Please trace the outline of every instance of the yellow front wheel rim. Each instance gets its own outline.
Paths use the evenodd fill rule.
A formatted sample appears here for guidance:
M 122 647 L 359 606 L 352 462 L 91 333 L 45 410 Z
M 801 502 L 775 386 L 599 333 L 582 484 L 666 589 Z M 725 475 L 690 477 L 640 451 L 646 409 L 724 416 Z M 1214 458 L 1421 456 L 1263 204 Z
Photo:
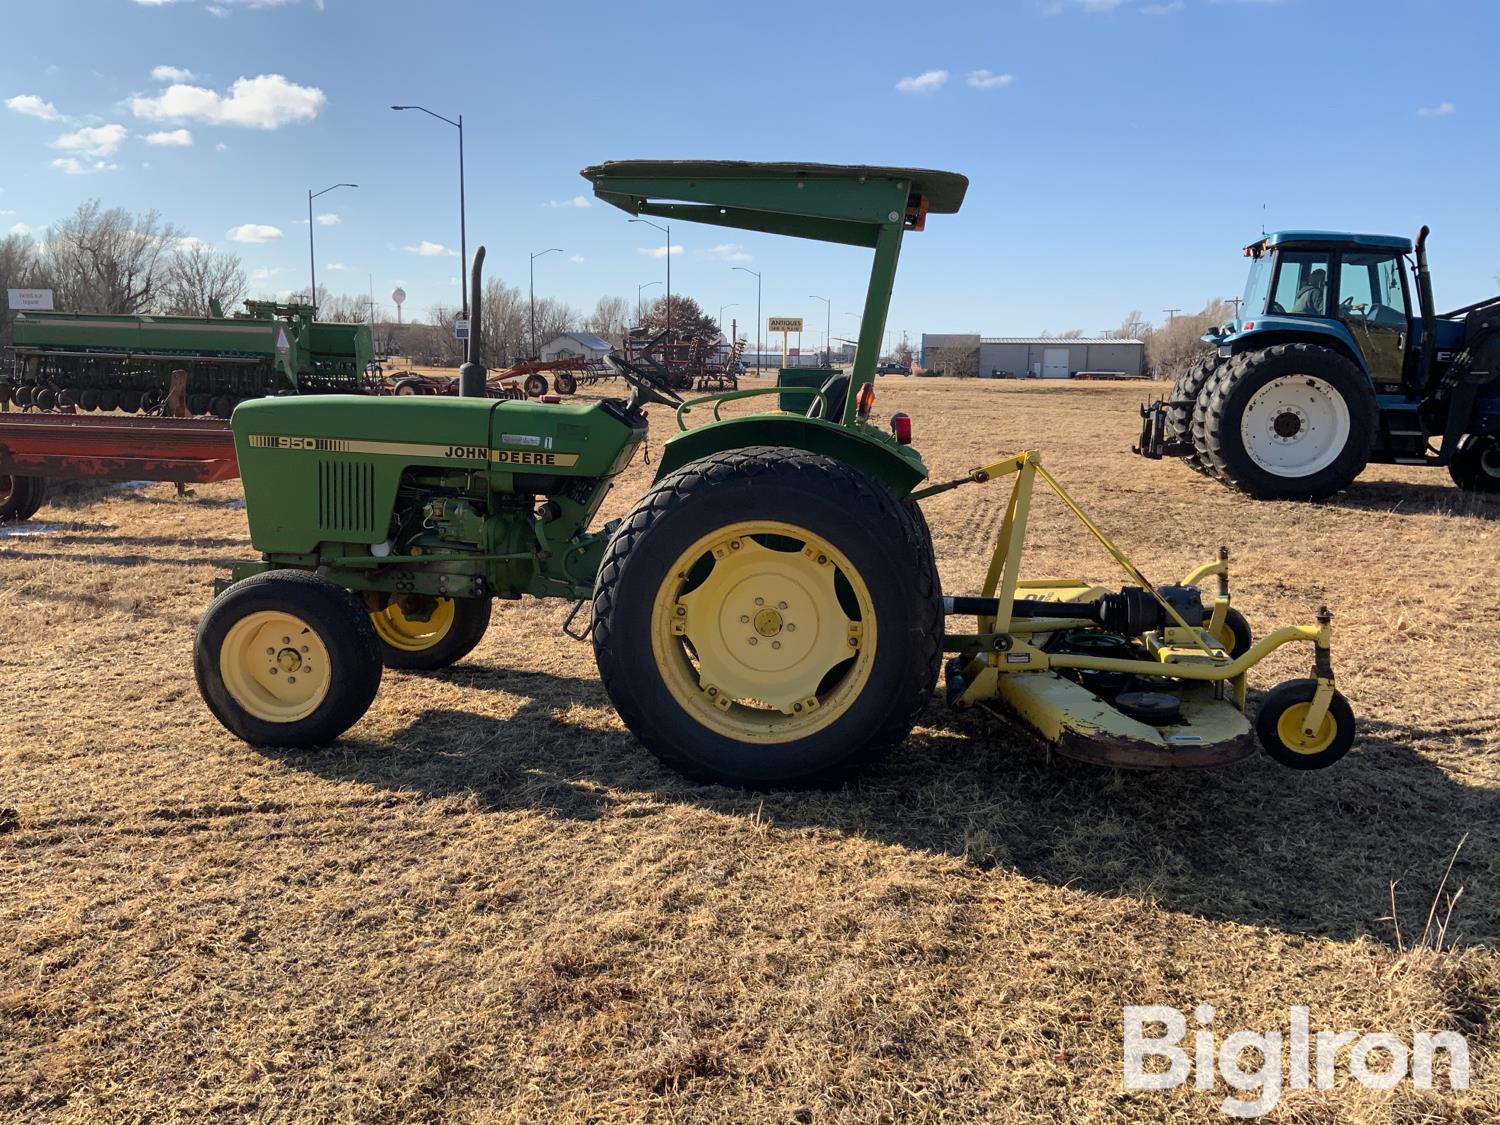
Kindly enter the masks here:
M 315 631 L 297 616 L 281 611 L 259 611 L 243 617 L 228 630 L 220 650 L 219 662 L 221 678 L 231 697 L 252 717 L 266 722 L 292 723 L 311 715 L 322 704 L 330 688 L 332 668 L 327 649 Z
M 371 618 L 378 637 L 389 646 L 402 651 L 417 652 L 431 648 L 442 640 L 452 629 L 455 618 L 455 606 L 452 598 L 436 598 L 436 606 L 427 622 L 408 618 L 397 603 L 393 601 L 384 608 L 371 612 Z
M 1311 737 L 1304 733 L 1303 726 L 1311 703 L 1296 703 L 1287 708 L 1277 720 L 1277 736 L 1288 749 L 1298 754 L 1311 755 L 1322 752 L 1332 744 L 1337 734 L 1337 722 L 1332 712 L 1326 714 L 1316 734 Z
M 835 722 L 857 702 L 870 678 L 876 651 L 875 605 L 865 581 L 847 558 L 822 536 L 786 522 L 756 520 L 726 525 L 704 536 L 680 555 L 659 586 L 652 608 L 652 650 L 658 672 L 675 702 L 707 728 L 737 740 L 773 744 L 800 739 Z

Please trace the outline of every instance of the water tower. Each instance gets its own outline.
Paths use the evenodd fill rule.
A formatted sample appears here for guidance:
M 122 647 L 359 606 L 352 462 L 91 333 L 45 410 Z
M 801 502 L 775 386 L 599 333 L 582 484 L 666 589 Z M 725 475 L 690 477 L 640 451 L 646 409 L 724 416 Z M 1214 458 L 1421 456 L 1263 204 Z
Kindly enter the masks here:
M 407 295 L 404 289 L 398 286 L 392 292 L 390 297 L 396 307 L 398 316 L 398 327 L 402 322 L 402 318 L 401 307 L 405 300 Z

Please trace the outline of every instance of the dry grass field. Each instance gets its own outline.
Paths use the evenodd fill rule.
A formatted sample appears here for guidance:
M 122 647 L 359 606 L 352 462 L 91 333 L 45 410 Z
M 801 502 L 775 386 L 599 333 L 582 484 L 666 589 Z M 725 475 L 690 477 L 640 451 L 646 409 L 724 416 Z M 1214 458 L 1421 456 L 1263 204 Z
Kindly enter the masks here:
M 339 746 L 317 753 L 258 752 L 226 735 L 199 702 L 190 665 L 193 628 L 226 564 L 250 554 L 237 482 L 178 499 L 170 485 L 73 489 L 0 543 L 0 1118 L 7 1121 L 1024 1122 L 1212 1122 L 1227 1090 L 1121 1091 L 1122 1005 L 1216 1006 L 1215 1032 L 1286 1027 L 1289 1005 L 1309 1005 L 1314 1029 L 1461 1030 L 1475 1062 L 1469 1091 L 1358 1088 L 1342 1064 L 1334 1091 L 1287 1091 L 1267 1121 L 1310 1125 L 1500 1121 L 1500 954 L 1500 501 L 1463 497 L 1440 471 L 1373 466 L 1347 494 L 1322 505 L 1251 503 L 1171 463 L 1129 456 L 1142 385 L 1052 385 L 882 378 L 876 413 L 907 409 L 936 480 L 1030 446 L 1151 575 L 1171 579 L 1230 544 L 1239 603 L 1259 631 L 1334 609 L 1336 672 L 1362 723 L 1356 750 L 1331 771 L 1299 775 L 1261 757 L 1218 771 L 1142 775 L 1070 764 L 998 720 L 931 708 L 907 745 L 843 790 L 756 794 L 686 784 L 633 744 L 597 684 L 590 649 L 561 635 L 563 603 L 497 604 L 490 633 L 472 657 L 443 675 L 388 674 L 375 707 Z M 927 502 L 948 593 L 977 591 L 1005 502 L 1004 484 L 961 488 Z M 1028 569 L 1118 581 L 1113 565 L 1055 503 L 1037 504 Z M 1454 952 L 1411 951 L 1456 848 L 1451 878 Z M 1287 648 L 1260 668 L 1257 688 L 1306 672 L 1307 650 Z M 645 487 L 652 469 L 637 462 L 605 512 L 618 516 Z

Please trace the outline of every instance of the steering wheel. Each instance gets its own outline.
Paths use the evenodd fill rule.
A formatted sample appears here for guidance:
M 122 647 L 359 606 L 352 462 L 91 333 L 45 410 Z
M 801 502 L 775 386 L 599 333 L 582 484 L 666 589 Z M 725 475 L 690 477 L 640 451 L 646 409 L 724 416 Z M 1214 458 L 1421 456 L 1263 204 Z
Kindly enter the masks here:
M 1346 314 L 1350 312 L 1356 307 L 1354 298 L 1352 295 L 1343 299 L 1340 304 L 1340 309 L 1341 313 Z M 1365 306 L 1358 306 L 1362 308 Z
M 631 362 L 609 354 L 605 359 L 633 389 L 632 402 L 637 407 L 642 403 L 653 402 L 675 410 L 685 401 L 674 391 L 667 387 L 660 386 L 648 378 Z

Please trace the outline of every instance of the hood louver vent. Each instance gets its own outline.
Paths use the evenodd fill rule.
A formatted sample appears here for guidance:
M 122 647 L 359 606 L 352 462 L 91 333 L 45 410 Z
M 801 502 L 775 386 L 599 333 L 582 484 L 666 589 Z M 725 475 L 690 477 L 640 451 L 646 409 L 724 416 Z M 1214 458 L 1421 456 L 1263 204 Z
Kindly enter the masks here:
M 319 524 L 324 531 L 377 534 L 379 530 L 375 525 L 375 472 L 374 465 L 324 460 L 318 464 Z

